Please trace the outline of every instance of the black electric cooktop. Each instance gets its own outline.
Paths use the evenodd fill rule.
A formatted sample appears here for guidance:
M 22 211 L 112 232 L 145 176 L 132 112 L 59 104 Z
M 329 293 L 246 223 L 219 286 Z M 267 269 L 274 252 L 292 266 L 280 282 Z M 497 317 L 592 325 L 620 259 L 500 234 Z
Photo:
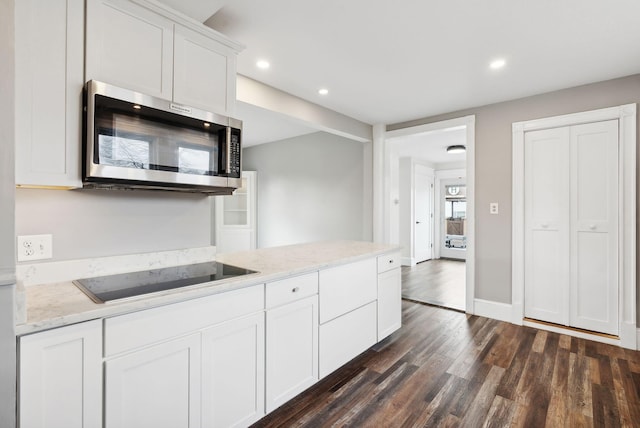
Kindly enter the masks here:
M 256 271 L 216 262 L 201 263 L 112 275 L 76 280 L 72 282 L 97 303 L 103 303 L 168 290 L 230 278 L 255 273 Z

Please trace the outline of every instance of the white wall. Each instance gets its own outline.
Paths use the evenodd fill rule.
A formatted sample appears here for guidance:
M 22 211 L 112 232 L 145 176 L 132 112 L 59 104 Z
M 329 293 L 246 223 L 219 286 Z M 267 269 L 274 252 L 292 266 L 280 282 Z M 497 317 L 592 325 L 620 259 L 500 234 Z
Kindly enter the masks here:
M 367 154 L 363 143 L 321 132 L 247 148 L 243 152 L 243 169 L 257 171 L 258 202 L 257 207 L 257 227 L 258 247 L 265 247 L 323 240 L 340 239 L 351 239 L 356 240 L 371 239 L 363 231 L 363 223 L 371 225 L 371 211 L 364 212 L 363 206 L 371 200 L 364 196 L 364 159 Z
M 476 209 L 475 222 L 475 298 L 511 304 L 511 238 L 512 132 L 511 125 L 515 122 L 640 102 L 640 73 L 632 76 L 552 92 L 525 98 L 446 114 L 387 126 L 388 131 L 416 126 L 475 114 L 475 205 Z M 489 213 L 489 202 L 499 202 L 500 214 L 495 216 Z M 638 303 L 640 308 L 640 293 L 637 293 Z M 637 318 L 640 323 L 640 311 Z
M 0 77 L 0 156 L 0 428 L 15 427 L 16 391 L 16 346 L 14 322 L 14 275 L 15 271 L 14 236 L 14 115 L 14 0 L 0 0 Z
M 212 212 L 209 197 L 202 195 L 160 191 L 60 190 L 16 189 L 16 235 L 53 234 L 53 260 L 62 260 L 170 250 L 210 245 Z

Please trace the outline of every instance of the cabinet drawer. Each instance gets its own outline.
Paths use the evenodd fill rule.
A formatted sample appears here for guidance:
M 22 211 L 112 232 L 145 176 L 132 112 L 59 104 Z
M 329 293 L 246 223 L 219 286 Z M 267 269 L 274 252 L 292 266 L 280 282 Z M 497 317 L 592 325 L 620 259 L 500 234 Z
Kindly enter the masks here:
M 376 259 L 372 258 L 323 270 L 319 274 L 319 281 L 320 323 L 322 324 L 348 312 L 358 308 L 377 299 L 377 274 Z
M 319 373 L 321 379 L 375 344 L 377 335 L 376 320 L 376 302 L 373 302 L 320 326 L 319 337 Z
M 399 252 L 394 252 L 394 253 L 378 256 L 377 261 L 377 272 L 382 273 L 401 266 L 400 261 L 401 256 Z
M 105 357 L 131 350 L 192 332 L 210 326 L 264 309 L 264 284 L 253 286 L 210 296 L 105 319 L 104 324 L 104 353 Z
M 266 284 L 266 307 L 269 308 L 277 306 L 301 299 L 318 293 L 318 272 L 312 273 L 276 281 Z

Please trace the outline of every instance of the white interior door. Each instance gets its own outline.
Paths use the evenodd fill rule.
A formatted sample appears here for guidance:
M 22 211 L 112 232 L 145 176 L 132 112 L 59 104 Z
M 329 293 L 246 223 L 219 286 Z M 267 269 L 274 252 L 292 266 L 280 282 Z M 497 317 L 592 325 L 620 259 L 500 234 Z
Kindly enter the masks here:
M 525 133 L 525 163 L 524 167 L 525 185 L 525 199 L 525 317 L 566 325 L 570 322 L 568 316 L 569 288 L 569 207 L 570 187 L 568 174 L 570 150 L 569 141 L 569 128 L 558 128 Z
M 413 241 L 415 258 L 416 262 L 422 262 L 433 258 L 433 229 L 432 225 L 433 215 L 433 186 L 434 178 L 430 175 L 417 164 L 414 173 L 414 237 Z
M 571 194 L 571 292 L 570 325 L 581 328 L 616 335 L 618 335 L 618 124 L 616 120 L 573 126 L 571 130 Z
M 616 335 L 619 331 L 618 318 L 618 121 L 614 120 L 566 127 L 527 132 L 524 137 L 524 245 L 525 317 Z

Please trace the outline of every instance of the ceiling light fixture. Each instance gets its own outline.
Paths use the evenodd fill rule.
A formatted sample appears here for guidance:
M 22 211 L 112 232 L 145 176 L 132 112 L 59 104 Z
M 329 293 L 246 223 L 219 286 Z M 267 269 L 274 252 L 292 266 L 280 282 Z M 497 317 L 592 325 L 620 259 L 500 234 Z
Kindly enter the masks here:
M 496 70 L 502 68 L 506 65 L 506 60 L 501 58 L 502 59 L 497 59 L 491 62 L 490 64 L 490 68 Z
M 139 110 L 142 108 L 140 105 L 134 104 L 133 107 L 134 109 Z
M 466 151 L 466 147 L 463 145 L 451 145 L 453 146 L 448 146 L 446 150 L 448 154 L 456 154 L 463 153 Z
M 325 88 L 322 88 L 318 90 L 318 94 L 323 95 L 327 95 L 329 91 Z
M 256 62 L 256 66 L 261 69 L 267 69 L 270 67 L 270 63 L 268 61 L 264 60 L 259 60 Z

